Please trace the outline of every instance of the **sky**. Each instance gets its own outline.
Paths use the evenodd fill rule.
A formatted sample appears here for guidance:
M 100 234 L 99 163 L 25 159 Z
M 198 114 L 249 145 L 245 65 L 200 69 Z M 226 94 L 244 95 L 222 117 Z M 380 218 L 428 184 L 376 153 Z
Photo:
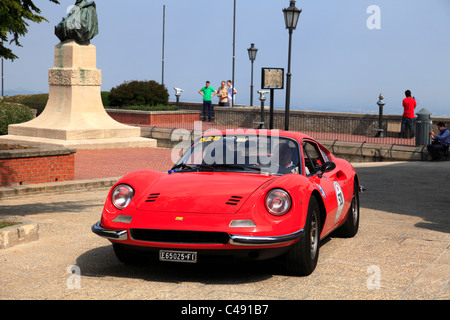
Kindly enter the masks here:
M 450 0 L 297 0 L 296 7 L 303 10 L 292 38 L 292 65 L 291 110 L 305 110 L 335 112 L 378 113 L 378 97 L 381 92 L 385 98 L 384 114 L 403 114 L 402 102 L 405 90 L 410 89 L 418 102 L 416 112 L 425 107 L 434 116 L 450 116 Z M 163 8 L 165 4 L 164 82 L 172 101 L 176 100 L 174 86 L 183 89 L 180 101 L 202 101 L 198 91 L 208 79 L 214 88 L 218 88 L 222 80 L 232 79 L 233 49 L 233 18 L 234 0 L 96 0 L 99 23 L 99 33 L 91 42 L 97 48 L 97 68 L 102 70 L 102 91 L 107 91 L 125 81 L 140 80 L 162 81 Z M 282 9 L 289 6 L 289 0 L 236 0 L 235 45 L 235 69 L 236 104 L 250 105 L 251 65 L 247 50 L 253 42 L 258 51 L 254 66 L 254 105 L 259 105 L 259 96 L 256 91 L 261 89 L 261 68 L 270 67 L 287 69 L 289 36 L 285 27 Z M 45 0 L 34 1 L 49 22 L 30 23 L 27 36 L 21 38 L 22 47 L 12 47 L 19 59 L 4 62 L 4 84 L 6 92 L 48 93 L 48 69 L 53 68 L 54 46 L 60 42 L 54 34 L 54 28 L 67 13 L 74 0 L 60 0 L 60 6 Z M 284 109 L 286 93 L 284 89 L 274 91 L 275 109 Z

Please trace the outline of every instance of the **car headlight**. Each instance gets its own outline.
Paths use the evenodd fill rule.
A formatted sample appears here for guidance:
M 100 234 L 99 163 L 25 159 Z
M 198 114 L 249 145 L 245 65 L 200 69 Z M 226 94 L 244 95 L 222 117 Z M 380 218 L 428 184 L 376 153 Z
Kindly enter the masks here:
M 124 184 L 118 184 L 113 190 L 111 195 L 111 199 L 114 206 L 119 209 L 122 210 L 128 206 L 134 196 L 134 191 L 132 187 L 128 185 Z
M 274 189 L 269 191 L 265 198 L 265 202 L 266 208 L 272 215 L 279 216 L 286 214 L 290 210 L 291 206 L 291 198 L 289 194 L 285 190 L 279 189 Z

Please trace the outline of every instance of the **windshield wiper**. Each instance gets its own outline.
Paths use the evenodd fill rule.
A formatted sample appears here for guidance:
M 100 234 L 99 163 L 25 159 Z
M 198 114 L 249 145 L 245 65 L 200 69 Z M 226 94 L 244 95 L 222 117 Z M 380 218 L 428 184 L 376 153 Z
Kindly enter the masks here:
M 225 164 L 227 163 L 221 164 L 217 164 L 218 163 L 210 165 L 215 168 L 218 167 L 226 168 L 237 169 L 243 170 L 244 168 L 243 166 L 232 164 Z
M 205 169 L 214 170 L 214 167 L 212 165 L 198 164 L 192 169 L 200 168 L 201 169 Z
M 244 166 L 240 165 L 232 164 L 217 164 L 217 163 L 209 165 L 205 164 L 196 164 L 192 167 L 186 164 L 182 163 L 181 163 L 176 165 L 168 172 L 175 172 L 177 168 L 178 169 L 184 170 L 195 171 L 200 169 L 204 169 L 213 171 L 217 169 L 217 168 L 232 169 L 245 171 L 247 169 L 261 172 L 261 168 L 257 167 Z
M 190 166 L 184 163 L 180 163 L 180 164 L 174 166 L 170 171 L 170 172 L 174 172 L 178 170 L 177 169 L 181 168 L 181 170 L 190 170 L 195 171 L 201 169 L 205 169 L 214 170 L 213 166 L 201 164 L 196 164 L 192 166 Z
M 175 170 L 179 168 L 186 169 L 188 170 L 193 169 L 193 168 L 189 166 L 184 163 L 181 163 L 172 167 L 171 171 L 174 170 Z
M 249 170 L 261 171 L 261 168 L 257 167 L 244 166 L 240 165 L 232 164 L 228 164 L 224 163 L 226 164 L 217 164 L 211 165 L 215 167 L 220 167 L 233 169 L 242 170 L 251 169 Z

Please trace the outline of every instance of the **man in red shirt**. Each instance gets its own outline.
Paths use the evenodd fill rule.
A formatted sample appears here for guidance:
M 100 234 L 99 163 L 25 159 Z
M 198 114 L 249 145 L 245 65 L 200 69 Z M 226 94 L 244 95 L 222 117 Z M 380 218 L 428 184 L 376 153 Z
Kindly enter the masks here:
M 406 98 L 403 100 L 403 104 L 404 112 L 402 117 L 401 126 L 401 132 L 400 136 L 403 138 L 406 138 L 405 133 L 406 125 L 408 125 L 409 126 L 410 138 L 414 138 L 414 124 L 415 116 L 414 111 L 417 105 L 414 97 L 411 97 L 411 91 L 406 89 L 405 94 Z

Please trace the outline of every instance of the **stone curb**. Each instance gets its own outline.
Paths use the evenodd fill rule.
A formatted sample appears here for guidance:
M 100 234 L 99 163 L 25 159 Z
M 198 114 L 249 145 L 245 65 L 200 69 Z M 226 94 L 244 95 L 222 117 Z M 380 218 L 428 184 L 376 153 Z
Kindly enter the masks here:
M 51 193 L 58 193 L 76 191 L 84 191 L 92 189 L 110 188 L 118 181 L 120 177 L 112 177 L 110 178 L 106 178 L 92 179 L 46 183 L 38 184 L 20 185 L 0 187 L 0 199 L 5 198 L 22 197 L 30 194 Z
M 36 185 L 16 186 L 0 187 L 0 199 L 5 198 L 23 197 L 30 194 L 61 193 L 73 191 L 85 191 L 90 189 L 111 188 L 117 181 L 119 177 L 107 178 L 83 180 L 63 182 L 46 183 Z M 27 221 L 23 222 L 20 222 L 20 224 L 0 229 L 0 250 L 13 247 L 14 246 L 39 240 L 39 227 L 37 223 Z
M 39 240 L 39 227 L 37 223 L 31 222 L 20 222 L 19 224 L 7 227 L 0 229 L 0 250 L 3 249 L 10 248 L 17 245 L 28 243 Z

